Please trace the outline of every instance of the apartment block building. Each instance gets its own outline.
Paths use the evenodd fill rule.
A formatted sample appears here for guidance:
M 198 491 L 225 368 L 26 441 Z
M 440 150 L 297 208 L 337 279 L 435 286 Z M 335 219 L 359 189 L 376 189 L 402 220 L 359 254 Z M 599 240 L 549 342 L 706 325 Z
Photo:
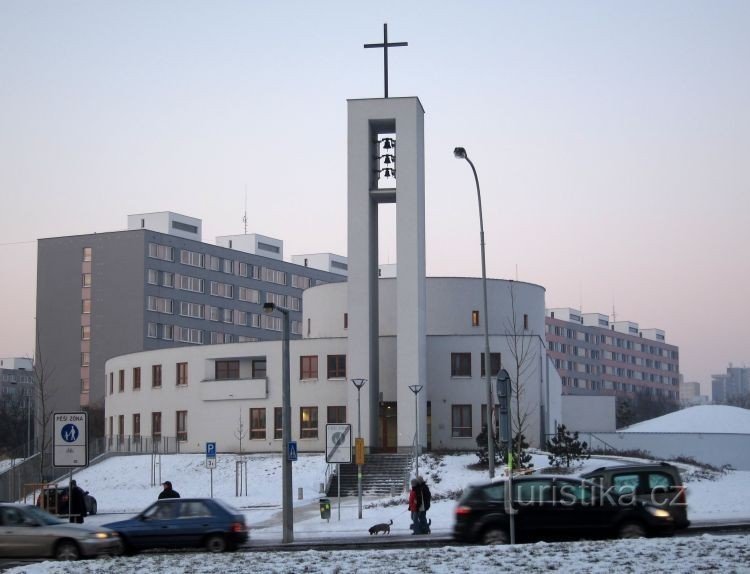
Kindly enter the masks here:
M 723 374 L 712 375 L 712 403 L 723 404 L 735 400 L 750 400 L 750 367 L 735 367 L 730 364 L 725 373 Z
M 600 394 L 624 397 L 638 394 L 675 401 L 679 400 L 679 347 L 667 343 L 665 332 L 660 329 L 640 329 L 637 323 L 629 321 L 610 321 L 609 316 L 598 313 L 583 313 L 571 308 L 546 309 L 546 338 L 549 355 L 562 379 L 563 394 Z
M 170 212 L 128 215 L 128 230 L 38 240 L 37 307 L 38 360 L 43 361 L 49 375 L 48 386 L 54 410 L 76 410 L 89 406 L 102 406 L 108 387 L 121 382 L 105 380 L 104 363 L 113 356 L 185 345 L 200 345 L 281 339 L 282 319 L 262 313 L 263 303 L 272 302 L 290 309 L 292 339 L 302 335 L 302 292 L 308 287 L 346 279 L 339 274 L 283 261 L 283 241 L 254 234 L 218 237 L 216 246 L 202 241 L 201 220 Z

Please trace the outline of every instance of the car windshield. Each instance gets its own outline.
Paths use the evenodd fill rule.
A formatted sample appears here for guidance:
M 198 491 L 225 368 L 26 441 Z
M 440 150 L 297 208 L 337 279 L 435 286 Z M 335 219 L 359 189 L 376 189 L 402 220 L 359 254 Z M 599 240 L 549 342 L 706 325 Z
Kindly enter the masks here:
M 37 507 L 33 506 L 26 506 L 25 511 L 29 517 L 39 523 L 46 525 L 52 525 L 65 524 L 65 522 L 57 518 L 45 511 Z

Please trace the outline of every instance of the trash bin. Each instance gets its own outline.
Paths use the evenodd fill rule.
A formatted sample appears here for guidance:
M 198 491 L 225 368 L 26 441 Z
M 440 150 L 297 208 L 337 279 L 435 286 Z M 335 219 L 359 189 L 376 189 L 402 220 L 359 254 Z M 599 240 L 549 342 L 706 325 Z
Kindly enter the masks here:
M 330 520 L 331 512 L 331 504 L 330 499 L 326 498 L 320 498 L 320 507 L 321 519 Z

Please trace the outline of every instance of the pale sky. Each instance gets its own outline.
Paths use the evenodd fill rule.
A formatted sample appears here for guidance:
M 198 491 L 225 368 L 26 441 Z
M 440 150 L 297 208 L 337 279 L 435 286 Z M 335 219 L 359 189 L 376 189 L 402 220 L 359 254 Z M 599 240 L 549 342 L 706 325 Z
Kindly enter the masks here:
M 476 165 L 482 187 L 489 276 L 535 282 L 547 287 L 547 307 L 569 307 L 610 314 L 667 332 L 667 341 L 680 347 L 684 379 L 706 382 L 730 363 L 750 363 L 750 307 L 746 302 L 750 275 L 750 81 L 750 1 L 419 2 L 89 1 L 0 0 L 0 302 L 0 356 L 28 356 L 33 352 L 37 238 L 124 229 L 128 213 L 170 210 L 203 219 L 204 240 L 243 231 L 244 190 L 247 185 L 249 230 L 285 240 L 285 253 L 346 252 L 346 99 L 383 96 L 382 50 L 363 50 L 363 43 L 382 42 L 382 24 L 388 22 L 390 41 L 408 41 L 409 47 L 390 49 L 390 96 L 418 96 L 425 107 L 428 275 L 481 275 L 476 194 L 469 165 L 452 157 L 453 147 L 463 145 Z M 382 262 L 395 262 L 394 238 L 382 239 Z M 393 230 L 386 218 L 381 235 Z

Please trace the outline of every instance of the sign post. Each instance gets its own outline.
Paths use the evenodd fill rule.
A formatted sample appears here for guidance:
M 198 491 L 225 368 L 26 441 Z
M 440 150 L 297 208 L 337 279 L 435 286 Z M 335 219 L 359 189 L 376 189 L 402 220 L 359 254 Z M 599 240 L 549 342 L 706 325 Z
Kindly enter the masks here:
M 206 466 L 210 471 L 210 497 L 213 498 L 213 469 L 217 467 L 216 452 L 216 442 L 206 442 Z
M 340 521 L 341 506 L 340 483 L 340 463 L 350 464 L 352 459 L 352 449 L 351 424 L 326 424 L 326 463 L 337 463 L 338 497 L 338 517 Z
M 88 466 L 88 440 L 87 413 L 83 412 L 75 412 L 71 413 L 54 413 L 53 434 L 53 467 L 65 467 L 70 468 L 68 490 L 68 516 L 71 517 L 72 495 L 72 483 L 73 469 Z

